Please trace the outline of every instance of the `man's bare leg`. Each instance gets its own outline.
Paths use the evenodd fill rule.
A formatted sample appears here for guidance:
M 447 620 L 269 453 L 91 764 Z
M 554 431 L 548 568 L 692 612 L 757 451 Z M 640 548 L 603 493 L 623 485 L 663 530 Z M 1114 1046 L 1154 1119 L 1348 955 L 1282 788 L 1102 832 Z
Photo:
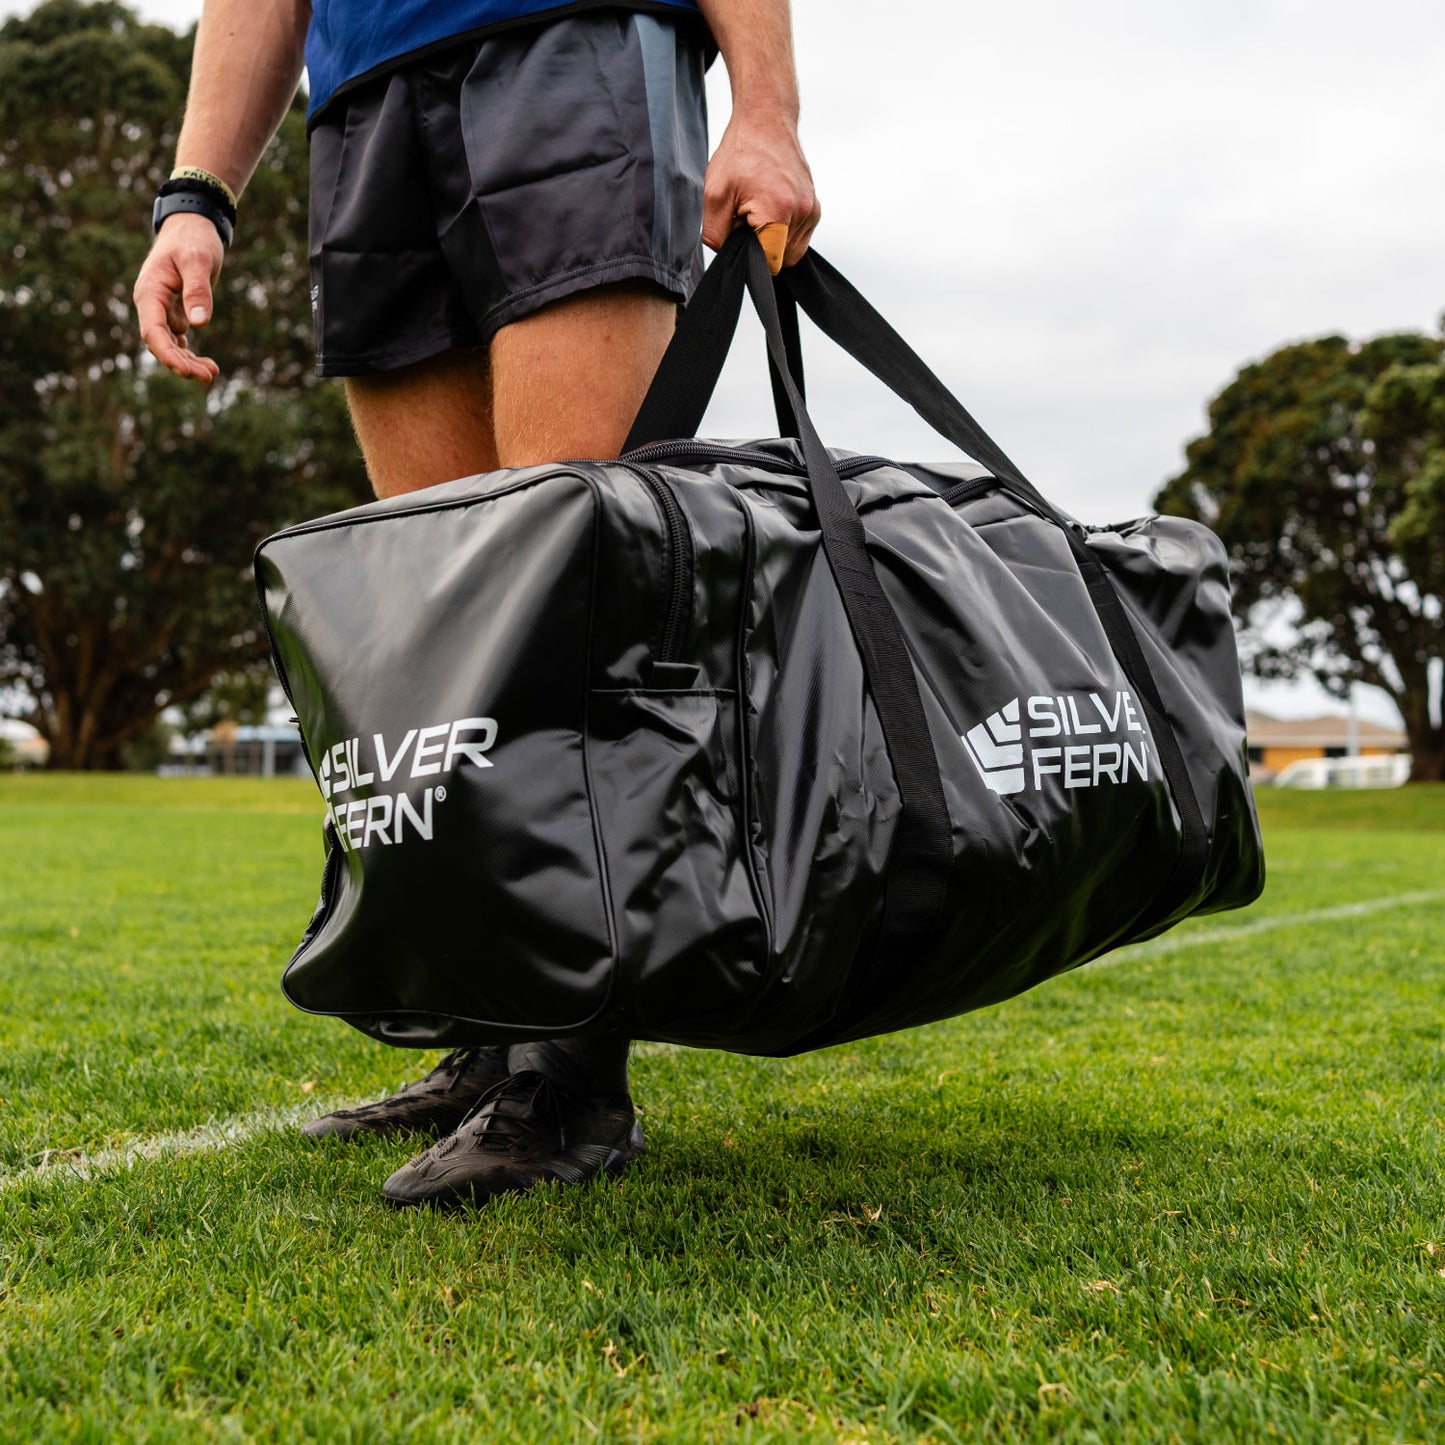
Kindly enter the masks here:
M 453 351 L 396 372 L 347 380 L 347 398 L 373 486 L 379 497 L 396 495 L 506 465 L 616 455 L 675 326 L 676 304 L 653 286 L 619 285 L 565 299 L 498 332 L 488 367 L 478 351 Z M 510 1074 L 525 1092 L 540 1073 L 567 1098 L 587 1099 L 579 1119 L 588 1129 L 605 1128 L 610 1170 L 637 1156 L 644 1148 L 628 1096 L 626 1037 L 602 1037 L 455 1051 L 424 1079 L 377 1103 L 328 1115 L 304 1126 L 311 1137 L 353 1138 L 433 1129 L 448 1136 L 475 1102 Z M 385 1193 L 395 1203 L 413 1203 L 478 1189 L 489 1163 L 482 1120 L 467 1152 L 464 1179 L 447 1184 L 410 1163 L 388 1181 Z M 558 1166 L 551 1144 L 543 1144 L 535 1164 L 539 1179 Z
M 650 282 L 625 282 L 592 289 L 553 303 L 497 332 L 491 348 L 494 423 L 498 454 L 503 467 L 577 458 L 612 458 L 619 452 L 676 325 L 676 302 Z
M 393 372 L 346 379 L 346 393 L 352 421 L 375 493 L 387 497 L 498 468 L 493 422 L 490 371 L 484 351 L 455 349 Z
M 480 351 L 453 350 L 395 372 L 346 379 L 346 391 L 354 426 L 376 495 L 385 497 L 496 468 L 585 457 L 613 457 L 620 448 L 675 327 L 676 303 L 651 283 L 627 283 L 597 288 L 560 300 L 502 329 L 493 340 L 489 363 Z

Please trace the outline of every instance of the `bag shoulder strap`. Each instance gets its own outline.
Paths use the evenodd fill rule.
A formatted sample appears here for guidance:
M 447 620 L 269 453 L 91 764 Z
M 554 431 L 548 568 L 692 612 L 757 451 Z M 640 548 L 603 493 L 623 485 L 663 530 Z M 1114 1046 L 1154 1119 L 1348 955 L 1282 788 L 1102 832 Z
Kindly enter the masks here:
M 1063 529 L 1100 623 L 1116 659 L 1133 684 L 1148 718 L 1181 827 L 1181 851 L 1143 926 L 1148 927 L 1170 916 L 1193 891 L 1208 861 L 1208 830 L 1179 743 L 1130 617 L 1103 562 L 1078 529 L 1049 503 L 893 328 L 834 267 L 811 249 L 799 264 L 779 276 L 791 302 L 801 306 L 819 328 L 908 404 L 941 435 L 990 469 L 1004 488 Z
M 767 334 L 775 398 L 786 399 L 801 438 L 828 559 L 844 602 L 905 803 L 894 852 L 912 879 L 898 894 L 940 899 L 939 860 L 951 840 L 937 764 L 902 631 L 868 558 L 860 521 L 809 418 L 795 376 L 802 374 L 798 348 L 783 339 L 796 337 L 796 307 L 947 439 L 988 468 L 1003 488 L 1064 531 L 1111 649 L 1145 706 L 1181 828 L 1181 853 L 1149 916 L 1164 920 L 1190 895 L 1208 860 L 1208 832 L 1180 748 L 1131 620 L 1106 569 L 1075 524 L 1047 500 L 880 314 L 814 248 L 772 282 L 760 248 L 744 227 L 725 242 L 683 315 L 626 443 L 629 450 L 655 440 L 696 435 L 735 332 L 744 286 L 750 291 Z

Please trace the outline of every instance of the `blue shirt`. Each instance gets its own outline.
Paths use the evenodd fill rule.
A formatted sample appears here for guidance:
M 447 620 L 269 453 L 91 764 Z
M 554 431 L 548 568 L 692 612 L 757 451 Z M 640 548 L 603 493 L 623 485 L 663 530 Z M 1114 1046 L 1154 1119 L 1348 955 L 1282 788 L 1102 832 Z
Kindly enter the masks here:
M 304 51 L 310 88 L 308 119 L 312 119 L 341 87 L 379 71 L 414 52 L 465 38 L 533 18 L 547 18 L 573 11 L 598 7 L 602 0 L 465 0 L 313 0 L 312 14 Z M 697 0 L 645 0 L 627 5 L 624 1 L 622 8 L 698 13 Z

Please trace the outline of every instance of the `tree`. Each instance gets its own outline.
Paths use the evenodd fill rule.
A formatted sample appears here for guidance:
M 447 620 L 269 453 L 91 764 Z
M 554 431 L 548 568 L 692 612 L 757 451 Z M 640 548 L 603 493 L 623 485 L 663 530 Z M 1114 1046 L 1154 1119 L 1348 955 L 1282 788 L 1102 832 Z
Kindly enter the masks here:
M 251 669 L 218 675 L 203 693 L 178 709 L 178 731 L 184 738 L 208 731 L 225 722 L 243 725 L 265 724 L 269 713 L 275 677 L 270 668 L 259 666 Z
M 0 525 L 0 689 L 20 690 L 58 768 L 112 767 L 164 707 L 199 697 L 219 674 L 254 669 L 266 652 L 248 563 L 257 540 L 286 523 L 355 503 L 366 496 L 364 473 L 337 389 L 313 378 L 306 245 L 306 141 L 302 105 L 294 104 L 244 196 L 235 247 L 226 260 L 206 349 L 223 363 L 222 377 L 208 393 L 159 369 L 140 346 L 128 297 L 150 240 L 149 203 L 170 169 L 186 88 L 193 37 L 140 21 L 122 4 L 53 0 L 0 28 Z
M 1430 703 L 1445 647 L 1445 347 L 1437 338 L 1407 332 L 1356 344 L 1338 336 L 1287 346 L 1241 371 L 1209 407 L 1210 431 L 1187 447 L 1187 466 L 1155 499 L 1159 511 L 1201 518 L 1217 532 L 1231 553 L 1235 608 L 1252 670 L 1264 677 L 1313 676 L 1339 697 L 1355 682 L 1375 684 L 1390 693 L 1405 720 L 1416 780 L 1445 778 L 1445 731 Z M 1268 630 L 1287 607 L 1293 610 L 1291 635 L 1283 639 Z

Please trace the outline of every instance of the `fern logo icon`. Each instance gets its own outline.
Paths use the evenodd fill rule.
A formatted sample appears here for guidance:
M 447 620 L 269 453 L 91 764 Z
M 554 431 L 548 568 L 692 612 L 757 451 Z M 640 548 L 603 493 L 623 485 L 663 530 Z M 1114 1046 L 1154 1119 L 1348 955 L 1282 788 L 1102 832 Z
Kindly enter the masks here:
M 998 795 L 1010 795 L 1020 792 L 1025 788 L 1020 700 L 1015 698 L 962 736 L 970 755 L 986 785 Z

